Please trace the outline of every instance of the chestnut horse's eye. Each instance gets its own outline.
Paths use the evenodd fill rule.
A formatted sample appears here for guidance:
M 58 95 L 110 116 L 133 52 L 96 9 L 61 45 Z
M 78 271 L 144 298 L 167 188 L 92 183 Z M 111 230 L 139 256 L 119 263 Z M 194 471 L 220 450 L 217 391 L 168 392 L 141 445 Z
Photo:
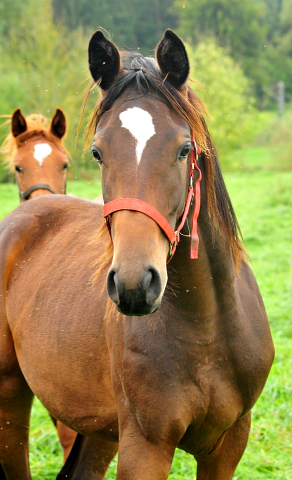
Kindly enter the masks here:
M 92 153 L 94 157 L 100 165 L 101 163 L 102 165 L 102 157 L 100 152 L 94 145 L 91 150 Z
M 15 168 L 15 170 L 19 173 L 20 173 L 22 172 L 22 168 L 16 165 Z
M 66 170 L 68 166 L 68 163 L 65 163 L 62 168 L 62 171 Z
M 188 144 L 183 145 L 185 146 L 180 150 L 178 157 L 179 160 L 182 160 L 187 158 L 191 150 L 192 146 L 190 142 L 186 143 Z

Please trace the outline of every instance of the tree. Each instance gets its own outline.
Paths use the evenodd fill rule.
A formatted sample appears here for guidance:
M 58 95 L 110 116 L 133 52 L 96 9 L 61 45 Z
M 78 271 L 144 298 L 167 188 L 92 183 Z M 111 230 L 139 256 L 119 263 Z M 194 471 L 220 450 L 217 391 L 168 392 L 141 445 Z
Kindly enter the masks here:
M 167 27 L 174 28 L 176 25 L 176 17 L 168 11 L 173 0 L 148 0 L 148 2 L 140 0 L 109 0 L 64 0 L 53 0 L 54 15 L 55 21 L 63 23 L 73 30 L 81 25 L 88 35 L 93 32 L 98 28 L 102 27 L 110 34 L 111 38 L 121 49 L 134 50 L 140 49 L 143 54 L 147 54 L 154 49 L 155 46 L 162 36 Z
M 267 28 L 265 25 L 266 13 L 264 5 L 262 1 L 248 0 L 243 1 L 241 0 L 175 0 L 174 5 L 175 10 L 179 18 L 179 33 L 184 37 L 196 44 L 207 38 L 214 37 L 220 46 L 229 48 L 233 57 L 238 61 L 243 61 L 247 58 L 251 57 L 258 56 L 263 46 L 266 35 Z
M 263 79 L 263 83 L 271 88 L 279 81 L 285 81 L 286 99 L 292 101 L 292 0 L 279 0 L 275 1 L 275 4 L 271 4 L 271 0 L 266 0 L 269 14 L 270 17 L 274 15 L 274 19 L 269 29 L 268 36 L 267 46 L 264 58 Z
M 80 145 L 75 151 L 76 133 L 80 115 L 84 92 L 89 77 L 87 63 L 87 42 L 78 30 L 68 33 L 64 27 L 54 25 L 50 0 L 29 0 L 18 24 L 12 27 L 2 40 L 0 48 L 0 65 L 2 74 L 0 78 L 1 97 L 0 102 L 0 114 L 11 114 L 14 109 L 20 106 L 25 115 L 33 113 L 40 113 L 50 118 L 57 107 L 62 108 L 66 114 L 69 129 L 65 143 L 75 160 L 75 167 L 82 155 L 83 141 L 81 136 L 79 141 Z M 90 95 L 89 107 L 96 102 L 98 95 Z
M 256 130 L 255 126 L 256 120 L 254 104 L 254 100 L 251 94 L 251 89 L 250 82 L 245 76 L 241 68 L 223 48 L 218 46 L 214 40 L 208 39 L 205 41 L 201 42 L 194 48 L 188 47 L 188 54 L 190 59 L 191 69 L 191 77 L 199 84 L 193 84 L 193 88 L 200 97 L 206 106 L 210 114 L 209 127 L 219 152 L 220 156 L 224 157 L 225 153 L 240 147 L 249 140 Z
M 214 38 L 220 46 L 227 48 L 234 60 L 241 64 L 246 76 L 253 79 L 255 85 L 260 85 L 262 82 L 262 71 L 263 55 L 265 52 L 265 47 L 267 30 L 266 17 L 266 10 L 264 1 L 254 0 L 206 0 L 174 0 L 174 9 L 178 16 L 179 20 L 179 33 L 188 41 L 195 45 L 207 38 Z
M 11 27 L 19 22 L 20 22 L 25 10 L 25 3 L 21 0 L 13 0 L 13 9 L 11 4 L 11 0 L 1 0 L 0 5 L 0 35 L 7 35 Z

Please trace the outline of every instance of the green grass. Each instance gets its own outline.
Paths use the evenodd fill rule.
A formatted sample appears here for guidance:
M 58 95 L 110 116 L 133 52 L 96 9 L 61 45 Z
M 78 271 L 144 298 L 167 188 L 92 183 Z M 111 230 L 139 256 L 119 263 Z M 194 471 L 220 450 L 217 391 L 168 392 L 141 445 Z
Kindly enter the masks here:
M 292 357 L 291 353 L 292 329 L 292 258 L 291 254 L 292 240 L 292 172 L 269 171 L 262 168 L 255 168 L 251 167 L 232 173 L 225 172 L 225 179 L 251 258 L 251 264 L 262 293 L 270 322 L 276 348 L 276 358 L 264 391 L 253 410 L 252 428 L 247 448 L 234 476 L 235 480 L 251 479 L 256 480 L 292 480 L 292 464 L 291 460 L 292 442 Z M 30 456 L 33 480 L 54 480 L 62 464 L 62 454 L 54 427 L 48 415 L 37 400 L 33 408 L 31 426 L 31 452 Z M 173 480 L 194 479 L 196 470 L 195 462 L 192 457 L 178 450 L 175 455 L 169 479 Z M 99 180 L 91 181 L 78 181 L 68 183 L 68 193 L 88 198 L 95 198 L 100 192 Z M 19 204 L 15 185 L 0 184 L 0 218 Z M 107 479 L 115 479 L 116 459 L 107 473 Z M 247 164 L 257 164 L 258 158 L 254 159 Z

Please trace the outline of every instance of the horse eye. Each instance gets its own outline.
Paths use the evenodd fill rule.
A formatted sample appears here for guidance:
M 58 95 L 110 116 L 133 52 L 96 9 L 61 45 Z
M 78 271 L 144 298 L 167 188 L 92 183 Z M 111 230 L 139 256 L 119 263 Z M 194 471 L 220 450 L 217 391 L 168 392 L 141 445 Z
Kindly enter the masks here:
M 66 170 L 68 166 L 68 163 L 65 163 L 62 168 L 62 170 Z
M 22 168 L 16 165 L 15 168 L 15 170 L 19 173 L 20 173 L 22 172 Z
M 184 146 L 181 150 L 179 154 L 179 157 L 177 157 L 181 160 L 187 158 L 191 150 L 191 144 L 189 143 L 185 145 Z
M 100 165 L 101 163 L 102 165 L 102 157 L 100 152 L 96 147 L 92 147 L 91 151 L 94 157 Z

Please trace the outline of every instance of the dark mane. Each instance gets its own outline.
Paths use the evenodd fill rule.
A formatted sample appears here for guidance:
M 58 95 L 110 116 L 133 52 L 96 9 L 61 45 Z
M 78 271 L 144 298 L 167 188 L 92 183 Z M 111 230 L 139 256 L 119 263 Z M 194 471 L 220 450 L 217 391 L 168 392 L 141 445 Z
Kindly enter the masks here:
M 104 113 L 111 110 L 125 90 L 131 91 L 134 97 L 149 94 L 166 103 L 184 117 L 195 134 L 196 140 L 202 150 L 200 157 L 206 189 L 208 214 L 212 223 L 214 234 L 221 224 L 225 225 L 227 237 L 228 236 L 234 260 L 235 266 L 239 266 L 244 257 L 245 249 L 237 219 L 223 179 L 217 156 L 217 152 L 207 127 L 204 116 L 207 112 L 203 103 L 193 90 L 188 86 L 187 99 L 163 77 L 158 68 L 156 61 L 152 58 L 139 55 L 132 59 L 129 68 L 123 70 L 109 89 L 101 101 L 97 104 L 92 117 L 88 125 L 86 139 L 92 138 L 95 133 L 98 122 Z

